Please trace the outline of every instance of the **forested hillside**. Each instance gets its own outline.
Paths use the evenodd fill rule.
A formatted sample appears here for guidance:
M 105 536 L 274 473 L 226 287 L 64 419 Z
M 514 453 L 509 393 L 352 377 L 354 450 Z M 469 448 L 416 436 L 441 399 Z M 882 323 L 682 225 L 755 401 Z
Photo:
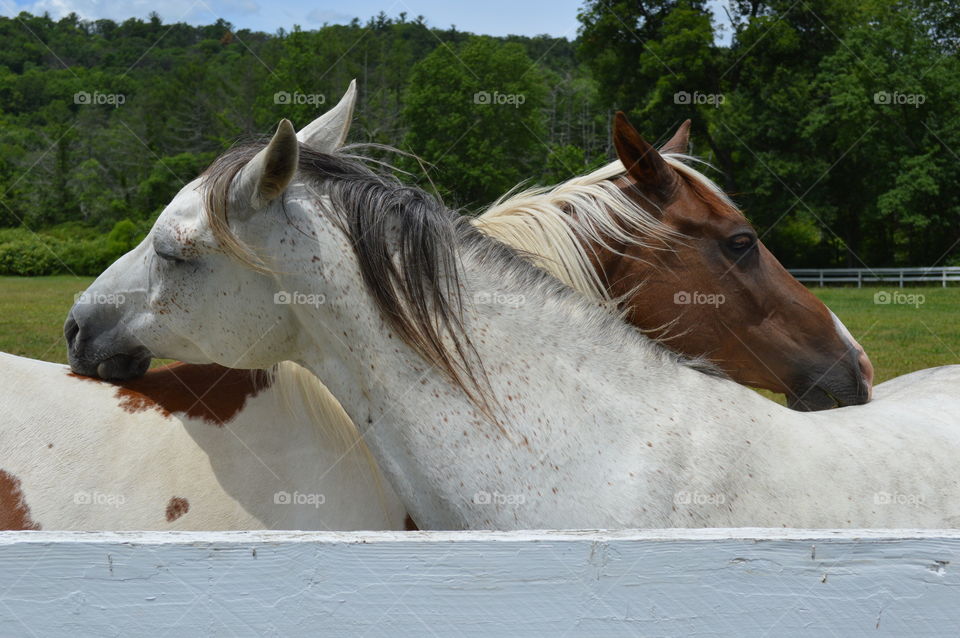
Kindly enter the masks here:
M 475 211 L 522 180 L 551 184 L 610 159 L 609 122 L 615 109 L 625 109 L 648 138 L 664 140 L 685 117 L 694 119 L 694 152 L 717 168 L 707 171 L 733 194 L 778 256 L 790 266 L 960 263 L 956 243 L 960 236 L 960 25 L 956 9 L 928 0 L 818 0 L 729 3 L 734 30 L 730 46 L 719 46 L 704 1 L 587 1 L 582 8 L 577 41 L 545 37 L 495 38 L 430 27 L 423 17 L 381 15 L 366 22 L 268 34 L 253 32 L 223 22 L 201 27 L 141 20 L 84 22 L 74 16 L 58 20 L 24 14 L 0 22 L 0 274 L 95 273 L 133 244 L 176 191 L 237 139 L 271 132 L 282 116 L 302 126 L 337 101 L 351 78 L 359 79 L 360 99 L 351 141 L 387 144 L 422 157 L 429 173 L 409 157 L 387 157 L 424 187 L 438 189 L 451 204 Z

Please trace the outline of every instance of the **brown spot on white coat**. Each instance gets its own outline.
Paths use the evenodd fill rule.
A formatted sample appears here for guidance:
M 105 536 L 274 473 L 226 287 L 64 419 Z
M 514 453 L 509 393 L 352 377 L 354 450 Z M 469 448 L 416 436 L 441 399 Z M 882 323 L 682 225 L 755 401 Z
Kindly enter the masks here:
M 31 519 L 29 508 L 25 502 L 21 489 L 20 480 L 8 472 L 0 470 L 0 530 L 40 530 L 40 525 Z
M 222 426 L 232 420 L 244 406 L 248 398 L 254 397 L 272 384 L 271 374 L 262 370 L 241 370 L 225 368 L 216 364 L 198 365 L 175 363 L 148 371 L 143 377 L 120 382 L 111 382 L 70 374 L 90 381 L 114 385 L 117 389 L 116 396 L 122 409 L 132 414 L 154 409 L 166 416 L 176 413 L 199 419 L 216 426 Z
M 167 505 L 165 513 L 166 519 L 169 522 L 173 522 L 189 512 L 189 503 L 186 498 L 178 497 L 172 497 Z

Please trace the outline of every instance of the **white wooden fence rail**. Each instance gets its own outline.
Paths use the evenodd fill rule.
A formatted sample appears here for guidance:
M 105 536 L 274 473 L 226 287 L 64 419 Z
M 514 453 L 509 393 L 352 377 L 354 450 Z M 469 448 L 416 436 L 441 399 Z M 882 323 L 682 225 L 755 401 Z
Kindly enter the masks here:
M 944 287 L 953 282 L 960 282 L 960 267 L 919 267 L 915 268 L 843 268 L 821 269 L 790 269 L 789 272 L 799 281 L 807 283 L 815 283 L 821 286 L 833 284 L 843 284 L 856 283 L 858 288 L 866 284 L 875 284 L 896 285 L 901 288 L 908 284 L 924 283 L 929 284 L 939 284 Z
M 957 531 L 781 530 L 742 529 L 599 532 L 443 533 L 316 533 L 268 532 L 196 533 L 106 533 L 0 532 L 0 637 L 198 636 L 457 637 L 539 636 L 560 637 L 679 636 L 785 637 L 800 636 L 955 636 L 960 632 L 960 535 Z

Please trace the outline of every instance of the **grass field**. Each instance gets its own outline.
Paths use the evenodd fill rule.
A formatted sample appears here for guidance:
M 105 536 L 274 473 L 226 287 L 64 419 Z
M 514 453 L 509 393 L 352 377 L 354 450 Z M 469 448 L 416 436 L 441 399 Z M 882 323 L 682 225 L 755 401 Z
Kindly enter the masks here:
M 77 293 L 82 292 L 94 279 L 70 276 L 52 276 L 47 277 L 0 277 L 0 351 L 32 358 L 64 363 L 66 359 L 65 341 L 62 333 L 63 323 Z
M 878 382 L 918 369 L 960 363 L 960 286 L 945 289 L 932 287 L 899 289 L 889 288 L 816 288 L 812 289 L 843 321 L 868 352 L 876 368 Z M 68 276 L 30 278 L 0 277 L 0 351 L 57 362 L 66 362 L 65 344 L 62 335 L 62 324 L 76 294 L 89 285 L 91 279 Z
M 877 370 L 877 383 L 915 370 L 950 364 L 960 364 L 960 287 L 948 288 L 834 288 L 812 289 L 841 319 L 866 350 Z M 889 300 L 891 303 L 875 303 L 875 296 L 880 296 L 879 301 Z

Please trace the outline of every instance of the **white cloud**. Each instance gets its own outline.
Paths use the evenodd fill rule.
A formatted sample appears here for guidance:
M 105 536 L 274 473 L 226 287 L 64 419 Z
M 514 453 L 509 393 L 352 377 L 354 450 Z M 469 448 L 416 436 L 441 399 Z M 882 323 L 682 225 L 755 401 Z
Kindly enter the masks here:
M 56 20 L 74 12 L 83 19 L 110 19 L 120 22 L 132 17 L 144 19 L 155 10 L 166 23 L 182 22 L 197 23 L 211 23 L 220 17 L 229 18 L 224 14 L 237 15 L 248 15 L 258 13 L 261 7 L 253 0 L 223 0 L 216 2 L 209 0 L 166 0 L 162 5 L 152 0 L 38 0 L 13 7 L 6 3 L 2 4 L 3 13 L 13 14 L 24 10 L 37 16 L 47 12 Z
M 351 21 L 354 16 L 333 10 L 316 8 L 311 11 L 307 14 L 306 19 L 309 23 L 320 25 L 326 23 L 342 23 Z

